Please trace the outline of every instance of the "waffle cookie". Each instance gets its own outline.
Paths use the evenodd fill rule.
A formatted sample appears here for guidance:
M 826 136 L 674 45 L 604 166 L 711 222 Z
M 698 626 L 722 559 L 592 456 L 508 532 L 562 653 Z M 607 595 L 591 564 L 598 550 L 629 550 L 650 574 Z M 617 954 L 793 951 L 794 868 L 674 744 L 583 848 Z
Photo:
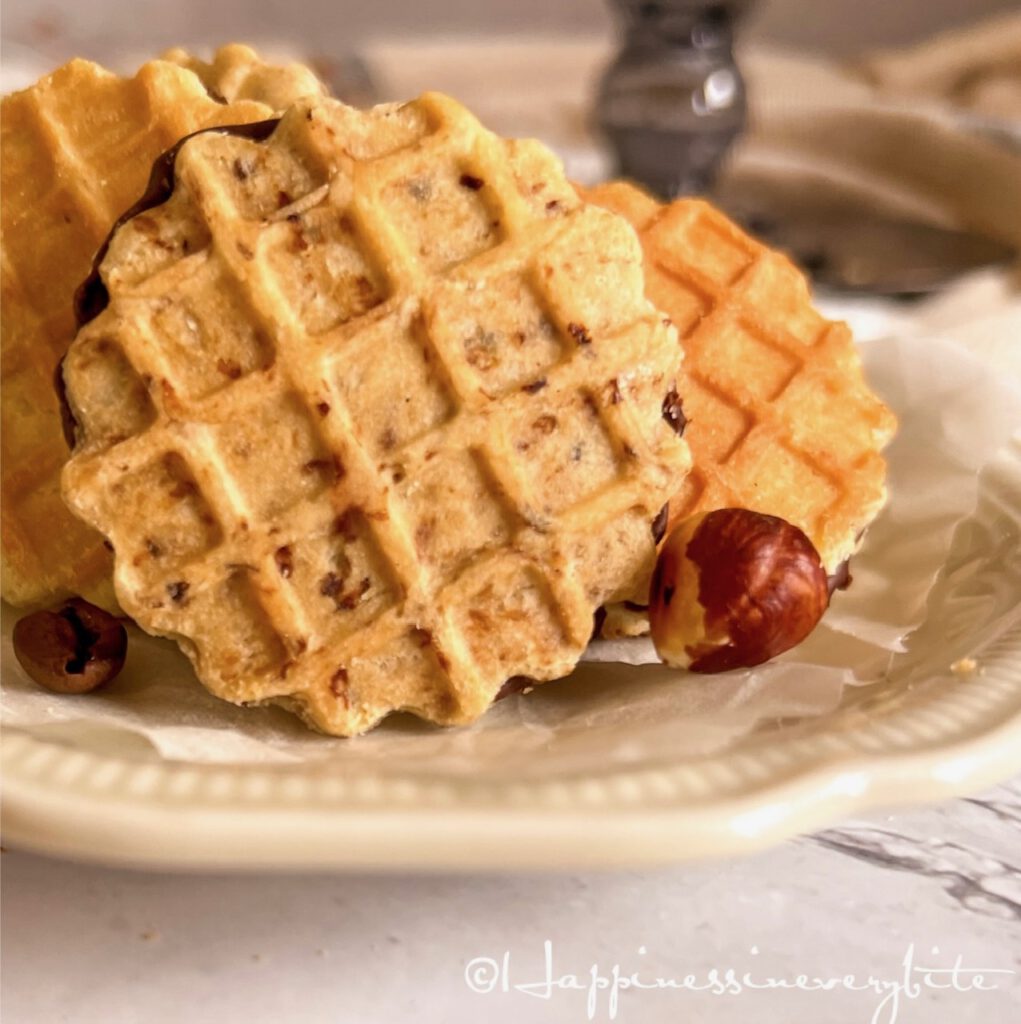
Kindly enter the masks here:
M 895 418 L 866 384 L 849 329 L 844 323 L 826 321 L 812 306 L 806 280 L 787 258 L 747 235 L 707 201 L 681 198 L 665 206 L 630 184 L 613 182 L 581 191 L 585 199 L 622 215 L 638 230 L 645 257 L 646 294 L 677 326 L 685 359 L 679 369 L 677 409 L 692 456 L 692 471 L 670 503 L 670 527 L 698 512 L 734 506 L 778 516 L 801 528 L 814 543 L 828 572 L 837 574 L 886 500 L 885 462 L 880 452 L 895 432 Z M 641 591 L 628 605 L 610 608 L 602 630 L 605 636 L 634 635 L 648 630 Z
M 283 111 L 300 96 L 321 94 L 325 91 L 323 85 L 309 68 L 299 63 L 282 64 L 268 63 L 249 47 L 241 44 L 230 44 L 219 48 L 208 63 L 181 48 L 172 48 L 162 55 L 161 60 L 175 64 L 195 74 L 202 83 L 210 97 L 222 103 L 234 104 L 243 101 L 258 103 L 277 111 Z
M 59 474 L 69 450 L 61 432 L 53 372 L 74 335 L 73 292 L 89 272 L 94 253 L 116 219 L 144 190 L 154 158 L 183 135 L 203 126 L 265 119 L 279 106 L 320 88 L 312 73 L 299 66 L 267 67 L 245 46 L 227 46 L 207 65 L 178 52 L 143 66 L 133 78 L 121 78 L 88 61 L 74 60 L 26 90 L 3 98 L 0 137 L 2 204 L 2 449 L 2 586 L 4 599 L 18 605 L 43 604 L 68 594 L 82 594 L 109 607 L 112 603 L 111 558 L 100 537 L 66 511 L 59 494 Z
M 397 708 L 445 725 L 475 720 L 512 676 L 544 681 L 570 672 L 591 636 L 596 609 L 630 592 L 654 557 L 653 523 L 689 468 L 688 450 L 661 412 L 677 376 L 677 334 L 644 297 L 640 245 L 626 221 L 578 200 L 555 158 L 538 144 L 499 140 L 449 98 L 429 93 L 413 103 L 361 112 L 333 100 L 301 100 L 260 141 L 217 132 L 196 135 L 168 158 L 166 201 L 128 220 L 113 237 L 100 273 L 81 294 L 88 321 L 68 352 L 63 375 L 79 441 L 64 473 L 64 499 L 114 544 L 117 597 L 144 629 L 177 638 L 209 690 L 235 703 L 281 702 L 323 731 L 344 736 L 363 732 Z

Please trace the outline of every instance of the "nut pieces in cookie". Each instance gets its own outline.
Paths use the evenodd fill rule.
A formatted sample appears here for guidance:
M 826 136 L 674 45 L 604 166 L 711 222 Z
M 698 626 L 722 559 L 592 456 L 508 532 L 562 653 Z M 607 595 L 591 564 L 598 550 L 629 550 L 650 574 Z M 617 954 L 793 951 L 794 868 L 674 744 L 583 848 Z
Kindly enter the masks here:
M 290 106 L 277 125 L 194 135 L 177 149 L 167 200 L 119 225 L 99 265 L 98 303 L 82 303 L 83 323 L 62 368 L 68 404 L 77 422 L 76 445 L 62 475 L 64 499 L 113 543 L 118 598 L 143 630 L 176 638 L 211 692 L 238 704 L 278 702 L 329 734 L 355 736 L 398 709 L 446 726 L 474 721 L 512 677 L 552 680 L 570 673 L 588 643 L 597 607 L 640 586 L 655 553 L 650 522 L 683 484 L 690 465 L 689 449 L 659 414 L 678 372 L 677 334 L 644 296 L 641 250 L 633 229 L 616 215 L 577 201 L 556 158 L 537 144 L 500 140 L 449 97 L 429 93 L 414 102 L 363 111 L 313 96 Z M 168 249 L 158 241 L 188 238 Z
M 673 531 L 661 549 L 651 585 L 649 614 L 653 640 L 660 658 L 667 664 L 709 674 L 758 665 L 797 645 L 810 634 L 829 604 L 828 578 L 815 548 L 801 530 L 777 517 L 738 508 L 726 508 L 690 517 Z

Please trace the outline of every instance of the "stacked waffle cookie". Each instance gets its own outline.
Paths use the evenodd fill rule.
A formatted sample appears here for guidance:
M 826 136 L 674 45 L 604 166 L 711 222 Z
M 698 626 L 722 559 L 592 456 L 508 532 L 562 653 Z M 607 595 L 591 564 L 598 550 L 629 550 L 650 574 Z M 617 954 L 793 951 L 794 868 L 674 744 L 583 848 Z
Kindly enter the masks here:
M 615 182 L 582 191 L 587 200 L 623 215 L 638 231 L 645 256 L 646 295 L 676 324 L 685 358 L 679 367 L 677 416 L 683 420 L 694 468 L 670 503 L 670 526 L 695 514 L 725 507 L 747 508 L 783 518 L 803 530 L 816 547 L 827 570 L 835 576 L 857 548 L 865 530 L 886 501 L 886 467 L 881 452 L 896 428 L 893 415 L 868 387 L 847 325 L 826 320 L 813 308 L 805 279 L 786 257 L 750 237 L 706 201 L 685 198 L 664 205 L 627 183 Z M 633 635 L 647 631 L 646 590 L 642 587 L 629 602 L 611 607 L 602 628 L 605 636 Z
M 116 552 L 115 579 L 120 603 L 145 629 L 178 637 L 207 687 L 231 701 L 285 703 L 325 732 L 359 734 L 398 708 L 447 725 L 476 719 L 511 677 L 547 680 L 570 672 L 591 636 L 596 609 L 632 591 L 654 556 L 653 523 L 689 470 L 688 448 L 661 413 L 677 382 L 677 333 L 644 297 L 641 248 L 626 221 L 577 198 L 555 159 L 537 144 L 507 142 L 488 133 L 454 100 L 428 94 L 416 102 L 361 112 L 331 100 L 302 100 L 262 133 L 205 131 L 182 143 L 162 173 L 167 188 L 117 230 L 88 292 L 109 303 L 77 334 L 62 373 L 78 442 L 64 474 L 64 496 L 75 512 L 109 538 Z
M 645 632 L 649 574 L 666 527 L 701 511 L 733 505 L 779 515 L 805 530 L 831 572 L 844 563 L 885 498 L 882 447 L 894 429 L 891 415 L 867 388 L 847 330 L 814 312 L 801 275 L 699 200 L 662 205 L 622 182 L 576 191 L 543 146 L 496 138 L 455 101 L 436 94 L 360 112 L 323 96 L 309 71 L 268 67 L 244 47 L 224 47 L 209 64 L 173 50 L 126 81 L 79 61 L 4 102 L 4 598 L 34 604 L 69 592 L 104 597 L 112 579 L 121 608 L 148 632 L 175 637 L 210 691 L 237 704 L 281 703 L 324 732 L 354 736 L 399 709 L 445 725 L 474 721 L 507 686 L 558 678 L 572 670 L 600 619 L 606 636 Z M 70 462 L 52 377 L 59 360 Z M 78 284 L 76 337 L 70 298 Z
M 205 126 L 262 120 L 276 109 L 320 88 L 312 73 L 300 66 L 267 66 L 246 46 L 227 46 L 208 65 L 179 51 L 144 65 L 133 78 L 121 78 L 90 62 L 76 59 L 27 89 L 3 98 L 0 137 L 2 205 L 2 456 L 2 559 L 4 599 L 18 605 L 40 604 L 70 594 L 84 594 L 108 606 L 114 601 L 110 581 L 112 559 L 100 536 L 69 514 L 60 498 L 58 477 L 69 450 L 62 434 L 53 373 L 74 335 L 73 295 L 89 271 L 95 252 L 118 216 L 142 194 L 154 159 L 185 134 Z

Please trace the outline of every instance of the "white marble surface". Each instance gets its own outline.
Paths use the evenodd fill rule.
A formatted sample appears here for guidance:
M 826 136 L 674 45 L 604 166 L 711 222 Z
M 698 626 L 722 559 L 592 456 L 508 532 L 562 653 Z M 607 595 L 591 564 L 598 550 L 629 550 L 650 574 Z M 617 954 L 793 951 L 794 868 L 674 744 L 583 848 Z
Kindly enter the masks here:
M 892 997 L 839 985 L 829 991 L 753 990 L 721 995 L 677 989 L 622 992 L 615 1020 L 648 1024 L 683 1021 L 845 1024 L 981 1021 L 985 1024 L 1014 1024 L 1021 1016 L 1021 789 L 1021 779 L 973 799 L 852 821 L 744 860 L 638 873 L 449 877 L 152 875 L 57 862 L 12 850 L 2 855 L 4 1024 L 166 1024 L 244 1021 L 248 1024 L 400 1024 L 413 1021 L 562 1024 L 610 1020 L 609 990 L 599 991 L 589 1019 L 585 993 L 554 988 L 548 1000 L 519 991 L 472 992 L 465 969 L 476 958 L 509 959 L 509 986 L 543 980 L 545 941 L 552 943 L 553 974 L 576 974 L 586 986 L 594 963 L 605 978 L 618 963 L 622 972 L 705 983 L 710 970 L 752 972 L 758 984 L 810 977 L 903 980 L 905 953 L 913 946 L 915 967 L 958 969 L 957 976 L 912 974 L 919 991 Z M 479 986 L 488 965 L 476 962 L 474 976 Z M 980 991 L 970 970 L 985 969 Z

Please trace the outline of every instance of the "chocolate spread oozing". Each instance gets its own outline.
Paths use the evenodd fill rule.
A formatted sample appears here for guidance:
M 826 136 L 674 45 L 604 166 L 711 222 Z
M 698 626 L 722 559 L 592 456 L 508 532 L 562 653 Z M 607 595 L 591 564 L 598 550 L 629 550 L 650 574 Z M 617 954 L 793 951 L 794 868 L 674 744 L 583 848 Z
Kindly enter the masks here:
M 100 275 L 100 268 L 115 234 L 127 221 L 167 201 L 172 195 L 176 181 L 175 162 L 182 146 L 197 135 L 212 133 L 242 137 L 261 143 L 270 136 L 280 121 L 280 117 L 247 124 L 216 126 L 199 130 L 184 137 L 154 161 L 146 189 L 142 197 L 118 218 L 95 255 L 89 275 L 74 293 L 74 309 L 76 324 L 78 330 L 99 315 L 109 304 L 109 293 Z M 60 407 L 62 432 L 69 448 L 74 448 L 76 423 L 67 400 L 63 377 L 63 357 L 56 367 L 54 381 Z
M 514 676 L 505 681 L 494 697 L 494 703 L 503 699 L 513 694 L 520 693 L 536 685 L 536 680 L 526 676 Z
M 651 530 L 654 542 L 657 546 L 665 535 L 667 530 L 669 515 L 669 502 L 662 507 L 662 508 L 653 521 L 651 525 Z
M 184 137 L 155 160 L 145 192 L 135 204 L 119 217 L 96 254 L 89 275 L 75 293 L 74 304 L 76 323 L 79 329 L 100 314 L 108 306 L 109 294 L 100 276 L 99 269 L 114 235 L 127 221 L 167 201 L 172 195 L 176 181 L 175 163 L 181 148 L 189 141 L 200 134 L 215 133 L 246 138 L 262 143 L 270 136 L 280 121 L 280 117 L 246 124 L 217 126 L 198 130 Z
M 846 559 L 838 565 L 832 574 L 827 577 L 827 584 L 830 598 L 838 590 L 846 590 L 850 585 L 853 579 L 849 569 L 849 559 Z
M 54 373 L 53 382 L 58 401 L 62 433 L 68 448 L 73 449 L 75 445 L 75 432 L 77 424 L 67 399 L 65 382 L 63 376 L 63 367 L 66 356 L 61 358 L 56 367 Z
M 664 419 L 679 437 L 683 436 L 688 420 L 683 410 L 683 402 L 674 386 L 664 398 L 662 405 L 662 414 Z

